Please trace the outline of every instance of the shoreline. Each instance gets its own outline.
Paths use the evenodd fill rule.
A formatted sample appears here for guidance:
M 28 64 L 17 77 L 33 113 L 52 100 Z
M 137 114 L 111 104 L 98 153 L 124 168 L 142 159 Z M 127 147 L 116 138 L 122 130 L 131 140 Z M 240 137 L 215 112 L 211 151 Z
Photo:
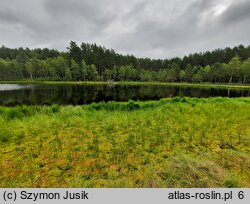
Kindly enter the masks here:
M 250 85 L 227 84 L 223 84 L 205 83 L 195 83 L 177 82 L 179 83 L 173 82 L 174 83 L 168 82 L 145 82 L 125 81 L 114 82 L 96 81 L 32 81 L 29 80 L 25 81 L 0 81 L 0 84 L 39 84 L 58 85 L 146 85 L 165 86 L 174 86 L 193 87 L 216 88 L 221 88 L 240 89 L 250 89 Z

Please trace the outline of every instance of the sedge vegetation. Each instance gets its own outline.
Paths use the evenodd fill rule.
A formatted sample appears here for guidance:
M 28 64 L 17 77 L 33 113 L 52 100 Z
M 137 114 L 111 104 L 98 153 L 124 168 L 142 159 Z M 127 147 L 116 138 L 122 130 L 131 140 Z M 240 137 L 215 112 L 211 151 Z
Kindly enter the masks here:
M 250 187 L 250 98 L 210 98 L 206 99 L 188 98 L 170 98 L 157 101 L 139 102 L 115 102 L 101 103 L 82 106 L 34 106 L 0 107 L 0 187 Z

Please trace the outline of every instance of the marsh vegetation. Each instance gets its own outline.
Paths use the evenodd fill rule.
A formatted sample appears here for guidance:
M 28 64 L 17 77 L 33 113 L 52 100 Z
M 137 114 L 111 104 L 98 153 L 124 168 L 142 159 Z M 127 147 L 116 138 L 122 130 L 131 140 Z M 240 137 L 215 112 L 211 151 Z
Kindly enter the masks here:
M 123 102 L 94 103 L 82 106 L 30 106 L 0 107 L 0 187 L 7 187 L 250 187 L 250 157 L 249 153 L 250 131 L 250 98 L 180 98 L 176 97 L 157 101 L 137 102 L 133 101 Z

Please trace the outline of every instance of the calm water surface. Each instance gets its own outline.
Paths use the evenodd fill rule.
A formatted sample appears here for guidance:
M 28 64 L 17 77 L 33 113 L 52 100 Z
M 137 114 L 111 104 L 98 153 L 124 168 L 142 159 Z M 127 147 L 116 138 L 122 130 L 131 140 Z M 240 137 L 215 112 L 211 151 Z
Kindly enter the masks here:
M 144 85 L 29 85 L 7 84 L 0 84 L 0 105 L 9 106 L 22 105 L 20 104 L 31 105 L 43 105 L 60 104 L 65 105 L 69 104 L 76 105 L 88 104 L 93 102 L 110 101 L 127 101 L 131 99 L 134 100 L 157 100 L 162 98 L 178 96 L 183 97 L 183 96 L 194 97 L 214 97 L 218 96 L 227 97 L 235 97 L 250 96 L 250 90 L 238 89 L 228 89 L 206 88 L 170 86 Z

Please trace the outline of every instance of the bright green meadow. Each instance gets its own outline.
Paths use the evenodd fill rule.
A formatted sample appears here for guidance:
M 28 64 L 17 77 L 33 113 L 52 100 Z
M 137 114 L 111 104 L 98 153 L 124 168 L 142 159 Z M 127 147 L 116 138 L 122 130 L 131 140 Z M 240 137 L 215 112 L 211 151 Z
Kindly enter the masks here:
M 102 103 L 80 106 L 32 106 L 0 107 L 0 187 L 157 187 L 250 187 L 250 98 L 204 98 L 200 99 L 194 98 L 170 98 L 157 101 L 139 102 L 114 102 Z

